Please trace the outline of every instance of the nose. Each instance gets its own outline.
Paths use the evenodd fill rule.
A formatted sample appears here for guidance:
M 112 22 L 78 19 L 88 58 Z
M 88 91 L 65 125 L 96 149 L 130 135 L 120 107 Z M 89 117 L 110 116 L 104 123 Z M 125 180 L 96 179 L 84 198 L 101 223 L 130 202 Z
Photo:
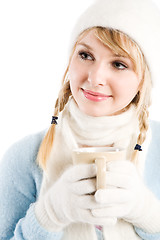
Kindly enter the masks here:
M 104 86 L 109 84 L 109 81 L 111 77 L 109 68 L 108 68 L 106 64 L 102 63 L 98 63 L 93 66 L 92 67 L 89 72 L 88 79 L 88 80 L 92 86 Z

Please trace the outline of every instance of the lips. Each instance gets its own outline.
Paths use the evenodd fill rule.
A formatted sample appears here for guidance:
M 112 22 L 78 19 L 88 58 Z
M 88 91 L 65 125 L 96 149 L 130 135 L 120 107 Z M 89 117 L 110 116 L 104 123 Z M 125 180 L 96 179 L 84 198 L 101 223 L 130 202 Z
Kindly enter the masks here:
M 98 102 L 106 100 L 111 97 L 111 95 L 107 95 L 102 93 L 96 92 L 95 92 L 88 90 L 82 89 L 84 96 L 88 99 L 92 101 L 94 101 Z

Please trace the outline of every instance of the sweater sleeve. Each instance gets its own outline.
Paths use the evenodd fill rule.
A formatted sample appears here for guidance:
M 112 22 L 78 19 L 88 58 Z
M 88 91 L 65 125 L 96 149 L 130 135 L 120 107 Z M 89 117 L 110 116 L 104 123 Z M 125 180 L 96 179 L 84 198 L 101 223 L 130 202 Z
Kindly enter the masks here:
M 159 240 L 160 238 L 160 233 L 148 233 L 139 228 L 135 227 L 135 230 L 137 233 L 141 238 L 141 239 L 146 240 Z
M 45 240 L 60 240 L 62 237 L 63 233 L 61 232 L 54 233 L 48 232 L 40 226 L 35 217 L 34 210 L 34 204 L 31 204 L 30 208 L 29 208 L 25 217 L 19 220 L 19 221 L 16 226 L 14 233 L 14 237 L 11 238 L 11 240 Z
M 44 240 L 60 240 L 62 237 L 62 232 L 53 233 L 47 231 L 41 227 L 37 220 L 35 216 L 34 210 L 34 206 L 37 199 L 41 183 L 42 178 L 42 174 L 40 169 L 36 164 L 36 157 L 40 142 L 42 138 L 41 133 L 37 135 L 33 135 L 25 138 L 11 147 L 4 156 L 4 158 L 0 162 L 0 239 L 3 240 Z

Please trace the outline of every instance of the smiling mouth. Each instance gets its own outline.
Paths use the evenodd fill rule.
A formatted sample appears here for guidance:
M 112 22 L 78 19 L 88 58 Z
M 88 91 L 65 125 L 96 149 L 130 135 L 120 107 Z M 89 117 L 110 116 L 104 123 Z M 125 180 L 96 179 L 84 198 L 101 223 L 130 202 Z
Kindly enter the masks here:
M 107 95 L 102 93 L 90 91 L 91 90 L 86 90 L 82 88 L 81 89 L 83 93 L 86 98 L 92 101 L 98 102 L 106 100 L 111 97 L 113 96 L 111 95 Z

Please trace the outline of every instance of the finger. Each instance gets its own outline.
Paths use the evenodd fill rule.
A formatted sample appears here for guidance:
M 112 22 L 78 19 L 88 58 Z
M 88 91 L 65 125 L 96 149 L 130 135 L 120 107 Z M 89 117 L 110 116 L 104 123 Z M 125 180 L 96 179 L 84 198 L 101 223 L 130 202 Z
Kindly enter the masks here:
M 82 196 L 76 196 L 75 198 L 76 204 L 79 208 L 84 209 L 88 209 L 92 210 L 90 209 L 100 208 L 101 204 L 97 203 L 95 199 L 94 195 L 86 195 Z
M 111 171 L 111 172 L 124 174 L 129 175 L 135 175 L 135 174 L 137 171 L 134 164 L 132 162 L 124 160 L 114 160 L 116 161 L 111 161 L 107 162 L 106 167 L 107 171 Z
M 106 174 L 106 189 L 107 187 L 108 186 L 117 187 L 119 188 L 130 189 L 134 188 L 135 182 L 135 178 L 132 176 L 124 174 L 118 173 L 107 171 Z
M 93 215 L 93 216 L 103 218 L 107 217 L 108 218 L 122 218 L 129 214 L 130 210 L 131 212 L 130 206 L 126 206 L 125 204 L 118 204 L 120 205 L 115 206 L 117 205 L 113 205 L 111 206 L 106 208 L 102 208 L 96 209 L 91 210 Z
M 96 179 L 94 178 L 90 179 L 83 180 L 76 182 L 72 183 L 71 188 L 72 188 L 72 192 L 73 192 L 78 195 L 82 195 L 95 193 L 96 189 Z
M 95 194 L 95 198 L 98 203 L 104 204 L 108 205 L 107 204 L 121 203 L 125 203 L 129 201 L 133 198 L 133 193 L 130 191 L 122 189 L 117 188 L 115 189 L 102 189 L 98 190 Z
M 117 218 L 111 218 L 101 217 L 97 217 L 93 216 L 92 212 L 89 210 L 82 210 L 81 213 L 80 219 L 77 219 L 81 222 L 83 222 L 95 225 L 108 226 L 114 226 L 116 224 L 117 220 Z
M 66 181 L 74 182 L 82 180 L 82 179 L 93 178 L 96 176 L 96 169 L 95 164 L 78 164 L 80 165 L 76 165 L 69 168 L 65 173 L 65 177 Z

